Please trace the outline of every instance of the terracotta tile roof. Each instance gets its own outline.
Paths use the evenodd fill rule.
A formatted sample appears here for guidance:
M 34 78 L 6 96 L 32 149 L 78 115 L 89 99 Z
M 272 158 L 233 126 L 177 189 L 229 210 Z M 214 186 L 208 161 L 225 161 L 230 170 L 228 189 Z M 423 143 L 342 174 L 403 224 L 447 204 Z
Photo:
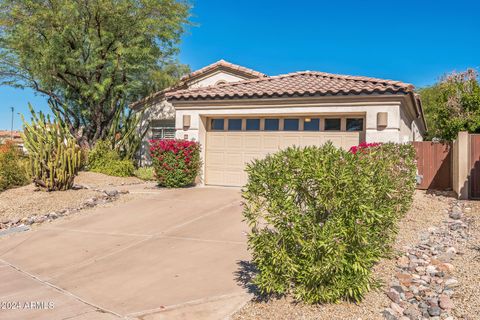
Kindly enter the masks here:
M 326 95 L 353 95 L 377 93 L 413 93 L 414 86 L 410 84 L 397 81 L 358 76 L 340 75 L 321 72 L 304 71 L 289 74 L 262 78 L 229 83 L 220 85 L 200 88 L 186 89 L 170 92 L 166 94 L 167 100 L 180 100 L 203 99 L 257 97 L 303 96 Z
M 261 78 L 268 77 L 267 75 L 251 69 L 238 65 L 228 62 L 222 59 L 214 63 L 193 72 L 182 77 L 179 82 L 174 85 L 163 90 L 158 91 L 144 98 L 130 104 L 130 108 L 134 109 L 138 109 L 142 107 L 147 104 L 152 104 L 164 98 L 167 92 L 169 92 L 187 88 L 190 82 L 200 77 L 216 70 L 224 70 L 232 72 L 237 74 L 247 79 Z
M 5 141 L 10 140 L 12 137 L 12 132 L 9 130 L 0 130 L 0 144 L 4 142 Z M 21 144 L 23 143 L 23 140 L 21 136 L 21 132 L 16 130 L 14 130 L 13 133 L 13 139 L 14 143 Z
M 231 63 L 221 59 L 221 60 L 195 71 L 181 78 L 181 82 L 185 82 L 208 73 L 217 69 L 226 69 L 238 73 L 242 76 L 249 79 L 256 78 L 262 78 L 267 77 L 267 75 L 257 71 L 238 65 Z

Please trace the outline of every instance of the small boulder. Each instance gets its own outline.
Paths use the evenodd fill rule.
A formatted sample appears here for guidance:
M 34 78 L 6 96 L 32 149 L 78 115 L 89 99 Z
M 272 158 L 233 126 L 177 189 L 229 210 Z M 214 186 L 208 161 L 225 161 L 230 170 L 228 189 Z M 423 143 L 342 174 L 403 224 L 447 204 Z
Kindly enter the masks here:
M 399 319 L 395 316 L 395 312 L 392 309 L 388 308 L 386 308 L 382 313 L 384 317 L 384 319 L 389 320 L 397 320 Z
M 441 309 L 448 310 L 453 309 L 454 305 L 452 301 L 448 295 L 441 295 L 439 299 L 439 305 Z
M 119 191 L 115 190 L 108 190 L 104 191 L 105 194 L 110 197 L 116 197 L 119 193 Z
M 460 207 L 457 206 L 453 206 L 451 212 L 450 210 L 449 216 L 451 219 L 458 220 L 462 218 L 463 214 L 463 213 Z
M 459 285 L 458 280 L 454 279 L 455 278 L 450 278 L 445 281 L 445 287 L 448 289 L 456 287 Z
M 441 312 L 441 309 L 437 306 L 432 306 L 434 307 L 429 307 L 428 310 L 428 314 L 432 317 L 440 316 Z
M 392 289 L 391 289 L 390 290 L 387 294 L 391 301 L 397 304 L 401 301 L 400 296 L 400 295 L 396 290 Z
M 404 310 L 403 308 L 396 303 L 394 302 L 393 301 L 390 305 L 390 308 L 397 314 L 402 315 Z

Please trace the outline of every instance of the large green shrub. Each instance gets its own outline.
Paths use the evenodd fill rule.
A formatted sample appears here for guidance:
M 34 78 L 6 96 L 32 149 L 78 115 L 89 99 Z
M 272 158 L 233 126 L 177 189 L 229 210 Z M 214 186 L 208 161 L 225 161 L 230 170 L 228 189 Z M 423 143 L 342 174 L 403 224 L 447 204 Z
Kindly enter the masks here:
M 415 185 L 415 172 L 414 151 L 411 145 L 388 144 L 373 146 L 363 146 L 351 152 L 338 149 L 329 143 L 321 147 L 290 148 L 249 164 L 246 169 L 249 176 L 248 182 L 243 191 L 243 197 L 245 201 L 244 215 L 251 229 L 248 236 L 248 244 L 253 256 L 253 261 L 259 272 L 253 281 L 264 294 L 292 294 L 298 299 L 308 303 L 333 302 L 343 299 L 357 301 L 376 283 L 371 274 L 371 268 L 381 258 L 387 255 L 397 232 L 397 221 L 406 211 L 412 202 Z
M 159 185 L 170 188 L 184 187 L 194 184 L 200 170 L 200 146 L 198 142 L 193 141 L 170 139 L 165 139 L 161 140 L 150 140 L 150 153 L 152 158 L 155 175 Z
M 28 183 L 27 173 L 25 169 L 25 161 L 24 157 L 18 147 L 10 141 L 6 141 L 6 142 L 0 145 L 0 191 L 15 187 L 22 186 Z
M 94 148 L 89 152 L 88 157 L 88 167 L 89 171 L 101 173 L 113 176 L 125 177 L 134 175 L 135 168 L 132 161 L 127 159 L 121 160 L 119 155 L 116 151 L 111 148 L 109 142 L 105 141 L 97 141 Z

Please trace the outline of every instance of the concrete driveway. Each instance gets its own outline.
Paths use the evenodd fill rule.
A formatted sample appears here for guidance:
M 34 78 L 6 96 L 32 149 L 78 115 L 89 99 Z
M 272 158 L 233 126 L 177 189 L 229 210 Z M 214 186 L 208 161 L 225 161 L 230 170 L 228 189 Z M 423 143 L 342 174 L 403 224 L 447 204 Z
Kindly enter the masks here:
M 245 225 L 242 221 L 239 189 L 205 187 L 179 190 L 158 190 L 150 198 L 135 200 L 106 208 L 97 208 L 86 214 L 43 225 L 35 230 L 0 239 L 0 319 L 117 319 L 121 318 L 149 320 L 158 319 L 225 319 L 250 298 L 237 279 L 240 261 L 250 259 L 246 248 Z

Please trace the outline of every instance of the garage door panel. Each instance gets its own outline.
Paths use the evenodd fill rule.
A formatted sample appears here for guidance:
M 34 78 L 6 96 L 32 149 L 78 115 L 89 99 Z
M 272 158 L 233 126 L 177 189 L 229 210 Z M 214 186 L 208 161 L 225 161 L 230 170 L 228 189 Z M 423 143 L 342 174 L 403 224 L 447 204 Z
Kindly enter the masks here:
M 244 185 L 246 181 L 245 179 L 245 175 L 243 171 L 244 170 L 238 171 L 230 171 L 226 170 L 224 173 L 224 177 L 225 185 L 230 186 L 240 186 Z
M 244 164 L 243 157 L 243 153 L 241 152 L 228 152 L 228 155 L 226 152 L 225 157 L 225 165 L 228 167 L 243 168 Z
M 207 167 L 206 170 L 207 174 L 206 175 L 206 184 L 215 185 L 225 185 L 224 173 L 224 169 L 218 169 L 210 167 Z
M 317 133 L 316 135 L 310 135 L 302 137 L 302 139 L 300 145 L 302 147 L 310 146 L 314 145 L 318 146 L 321 145 L 321 138 L 320 138 Z
M 279 149 L 280 143 L 280 138 L 278 135 L 268 134 L 264 134 L 263 137 L 263 148 L 266 150 L 271 150 L 275 151 Z
M 219 148 L 224 148 L 225 146 L 225 134 L 223 133 L 219 133 L 209 132 L 209 139 L 206 149 L 207 147 L 207 150 L 211 149 L 215 150 Z
M 245 153 L 244 156 L 244 164 L 250 163 L 251 162 L 256 159 L 261 159 L 265 157 L 266 156 L 266 152 L 265 154 L 259 153 Z
M 247 181 L 248 176 L 244 171 L 245 165 L 256 159 L 264 158 L 267 154 L 276 152 L 280 149 L 284 149 L 290 146 L 294 145 L 303 147 L 313 145 L 321 145 L 328 141 L 332 141 L 335 146 L 348 150 L 351 146 L 356 145 L 360 142 L 360 132 L 307 132 L 303 131 L 293 132 L 278 131 L 270 132 L 262 131 L 250 132 L 240 131 L 238 132 L 207 132 L 205 170 L 205 180 L 206 184 L 214 185 L 237 186 L 243 186 Z
M 262 136 L 260 135 L 245 135 L 244 138 L 244 148 L 247 150 L 258 150 L 262 145 Z
M 281 140 L 281 144 L 280 144 L 282 149 L 285 149 L 291 146 L 299 146 L 300 144 L 300 136 L 296 135 L 286 135 Z
M 218 166 L 223 166 L 225 163 L 225 152 L 221 151 L 208 150 L 208 158 L 207 160 L 209 165 Z

